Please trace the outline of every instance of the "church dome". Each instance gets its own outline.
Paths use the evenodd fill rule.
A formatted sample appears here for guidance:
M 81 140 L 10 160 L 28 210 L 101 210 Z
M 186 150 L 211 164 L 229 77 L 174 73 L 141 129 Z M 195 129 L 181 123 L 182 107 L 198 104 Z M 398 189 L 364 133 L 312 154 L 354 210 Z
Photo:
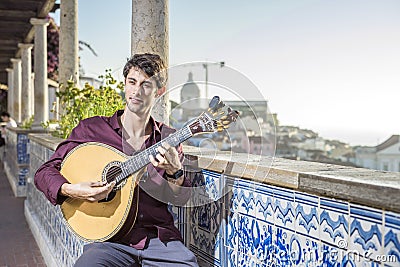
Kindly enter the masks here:
M 191 72 L 189 72 L 188 77 L 188 81 L 182 86 L 181 93 L 181 103 L 182 103 L 189 100 L 196 99 L 200 97 L 200 90 L 198 86 L 193 80 L 193 73 Z

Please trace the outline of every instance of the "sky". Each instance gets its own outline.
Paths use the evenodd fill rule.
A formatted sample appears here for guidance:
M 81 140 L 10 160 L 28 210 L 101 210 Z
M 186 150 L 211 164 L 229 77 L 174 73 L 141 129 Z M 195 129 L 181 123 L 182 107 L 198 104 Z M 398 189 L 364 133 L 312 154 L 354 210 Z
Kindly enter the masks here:
M 363 145 L 374 146 L 384 141 L 394 134 L 400 134 L 400 122 L 398 118 L 400 110 L 400 0 L 376 0 L 254 0 L 248 1 L 226 0 L 169 0 L 169 23 L 170 67 L 184 63 L 204 61 L 215 62 L 224 61 L 227 67 L 246 77 L 268 102 L 270 111 L 277 114 L 280 125 L 291 125 L 313 130 L 323 138 L 340 140 L 351 145 Z M 80 51 L 81 63 L 87 75 L 96 77 L 111 67 L 116 77 L 121 78 L 122 67 L 130 55 L 131 21 L 132 1 L 79 0 L 79 39 L 89 43 L 97 53 L 97 57 L 87 50 Z M 224 70 L 211 65 L 209 76 L 214 79 Z

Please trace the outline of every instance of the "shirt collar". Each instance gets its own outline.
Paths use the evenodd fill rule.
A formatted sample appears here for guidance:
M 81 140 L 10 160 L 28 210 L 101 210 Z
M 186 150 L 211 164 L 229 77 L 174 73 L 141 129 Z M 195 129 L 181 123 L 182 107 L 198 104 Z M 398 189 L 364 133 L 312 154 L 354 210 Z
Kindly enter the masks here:
M 124 110 L 117 110 L 110 119 L 110 124 L 113 129 L 117 131 L 118 131 L 122 128 L 121 127 L 118 116 L 119 118 L 124 112 Z M 161 131 L 160 127 L 162 126 L 162 122 L 159 122 L 155 120 L 154 119 L 151 115 L 149 121 L 152 126 L 153 131 L 157 132 L 161 135 Z

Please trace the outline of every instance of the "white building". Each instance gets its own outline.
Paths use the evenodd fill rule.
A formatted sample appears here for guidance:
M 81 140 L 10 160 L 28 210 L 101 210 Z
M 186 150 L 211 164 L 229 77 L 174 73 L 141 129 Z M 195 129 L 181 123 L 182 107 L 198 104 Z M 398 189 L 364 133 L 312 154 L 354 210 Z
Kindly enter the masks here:
M 360 147 L 355 149 L 356 161 L 356 165 L 367 168 L 380 170 L 387 171 L 400 172 L 400 135 L 392 135 L 391 137 L 382 143 L 375 147 Z

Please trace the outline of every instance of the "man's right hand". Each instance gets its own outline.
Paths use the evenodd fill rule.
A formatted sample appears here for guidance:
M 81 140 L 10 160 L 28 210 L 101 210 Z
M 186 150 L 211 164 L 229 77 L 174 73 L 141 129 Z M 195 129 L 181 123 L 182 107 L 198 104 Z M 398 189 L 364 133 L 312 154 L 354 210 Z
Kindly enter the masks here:
M 104 182 L 81 182 L 83 183 L 73 184 L 64 183 L 61 187 L 60 193 L 65 196 L 78 199 L 82 199 L 91 202 L 95 202 L 106 198 L 111 191 L 115 185 L 115 181 L 108 184 Z

